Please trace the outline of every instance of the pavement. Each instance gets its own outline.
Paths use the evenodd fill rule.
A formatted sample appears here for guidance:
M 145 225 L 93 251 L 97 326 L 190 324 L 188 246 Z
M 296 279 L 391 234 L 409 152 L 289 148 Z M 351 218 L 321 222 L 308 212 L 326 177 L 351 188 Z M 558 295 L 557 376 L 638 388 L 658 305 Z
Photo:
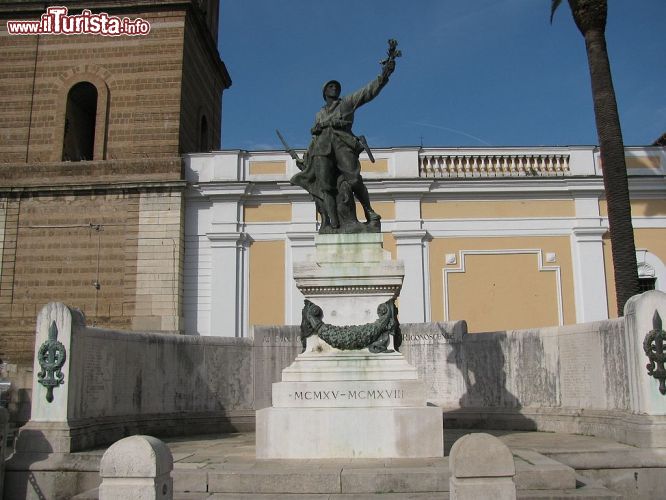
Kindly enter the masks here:
M 449 479 L 448 454 L 454 441 L 467 433 L 476 431 L 449 429 L 445 431 L 445 457 L 424 459 L 352 459 L 304 460 L 258 460 L 255 456 L 255 433 L 206 435 L 164 439 L 173 454 L 174 464 L 174 500 L 209 500 L 224 499 L 255 500 L 273 498 L 306 500 L 313 499 L 374 499 L 381 493 L 383 499 L 448 499 L 448 483 Z M 514 455 L 518 498 L 662 498 L 664 482 L 645 475 L 645 470 L 666 478 L 666 449 L 640 449 L 604 438 L 543 432 L 483 430 L 496 436 L 508 446 Z M 105 449 L 81 452 L 92 459 L 100 459 Z M 73 498 L 80 500 L 97 499 L 95 489 Z M 626 493 L 638 488 L 641 481 L 643 491 L 635 496 Z M 612 471 L 641 471 L 641 480 L 636 472 L 619 475 Z M 615 479 L 614 490 L 604 486 Z M 605 478 L 598 470 L 610 472 Z

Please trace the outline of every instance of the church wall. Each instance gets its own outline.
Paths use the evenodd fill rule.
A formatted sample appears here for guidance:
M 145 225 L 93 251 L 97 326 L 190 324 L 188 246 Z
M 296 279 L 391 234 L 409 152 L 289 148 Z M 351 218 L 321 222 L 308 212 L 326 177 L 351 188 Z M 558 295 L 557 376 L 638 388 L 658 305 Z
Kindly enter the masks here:
M 90 2 L 91 11 L 144 19 L 152 26 L 147 36 L 8 36 L 4 19 L 37 19 L 45 10 L 43 2 L 0 4 L 0 36 L 5 64 L 0 67 L 0 324 L 0 358 L 7 364 L 12 386 L 10 409 L 14 421 L 26 420 L 29 403 L 29 388 L 24 385 L 25 371 L 32 368 L 35 321 L 34 312 L 50 300 L 61 300 L 84 311 L 92 325 L 108 328 L 179 332 L 183 329 L 184 206 L 181 152 L 197 151 L 199 134 L 195 129 L 202 109 L 210 109 L 207 119 L 211 148 L 219 147 L 222 90 L 232 83 L 205 24 L 216 26 L 217 1 L 206 2 L 210 14 L 205 21 L 197 3 L 159 2 L 140 0 L 128 3 Z M 62 161 L 68 91 L 78 82 L 90 82 L 97 91 L 93 156 L 92 161 Z M 194 101 L 183 98 L 184 90 Z
M 1 34 L 9 49 L 7 56 L 14 64 L 4 65 L 0 72 L 0 82 L 3 105 L 2 133 L 17 138 L 1 145 L 2 162 L 24 161 L 39 162 L 60 160 L 64 117 L 64 106 L 69 88 L 77 81 L 97 79 L 108 87 L 109 97 L 106 136 L 106 150 L 102 159 L 157 157 L 175 156 L 179 154 L 180 103 L 185 11 L 156 12 L 135 10 L 130 17 L 140 17 L 151 23 L 151 31 L 138 42 L 135 37 L 104 37 L 92 35 L 60 36 L 22 37 Z
M 218 58 L 212 37 L 209 33 L 204 31 L 201 23 L 197 21 L 196 14 L 190 12 L 186 18 L 184 34 L 181 105 L 180 128 L 180 153 L 215 150 L 220 148 L 221 120 L 221 107 L 222 91 L 226 86 L 218 66 Z M 206 139 L 207 145 L 202 148 L 200 144 L 201 126 L 201 118 L 205 116 L 207 127 Z
M 140 194 L 137 229 L 137 245 L 135 262 L 136 268 L 136 284 L 134 300 L 134 313 L 132 317 L 132 329 L 145 330 L 178 331 L 182 329 L 182 275 L 183 245 L 182 230 L 183 223 L 182 210 L 183 200 L 181 191 L 173 191 L 168 193 L 157 193 L 145 192 Z
M 0 68 L 0 112 L 3 118 L 0 122 L 0 162 L 17 162 L 26 160 L 29 115 L 33 88 L 33 76 L 35 52 L 37 45 L 37 37 L 18 36 L 10 37 L 6 34 L 6 23 L 2 22 L 0 26 L 0 37 L 3 49 L 3 63 Z

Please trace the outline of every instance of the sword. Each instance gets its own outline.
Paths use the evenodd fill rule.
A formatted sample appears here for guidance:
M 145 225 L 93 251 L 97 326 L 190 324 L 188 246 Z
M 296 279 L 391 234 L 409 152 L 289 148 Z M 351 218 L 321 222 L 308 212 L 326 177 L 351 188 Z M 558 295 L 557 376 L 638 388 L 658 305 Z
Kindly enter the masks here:
M 285 151 L 288 152 L 292 159 L 296 161 L 297 163 L 301 162 L 300 158 L 299 158 L 294 149 L 290 147 L 278 129 L 275 129 L 276 133 L 284 147 Z
M 362 146 L 364 150 L 367 154 L 369 158 L 372 163 L 375 163 L 375 159 L 370 149 L 366 139 L 365 136 L 361 135 L 363 136 L 357 136 L 357 138 Z

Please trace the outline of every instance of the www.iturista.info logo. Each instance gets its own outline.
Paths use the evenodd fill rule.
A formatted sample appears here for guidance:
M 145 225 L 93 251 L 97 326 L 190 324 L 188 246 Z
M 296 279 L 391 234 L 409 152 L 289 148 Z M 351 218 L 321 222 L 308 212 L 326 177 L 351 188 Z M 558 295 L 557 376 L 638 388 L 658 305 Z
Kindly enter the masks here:
M 87 9 L 83 9 L 81 14 L 69 15 L 67 6 L 52 6 L 47 8 L 39 20 L 7 20 L 7 27 L 8 35 L 36 35 L 40 34 L 67 35 L 89 34 L 107 36 L 135 36 L 146 35 L 150 32 L 151 26 L 149 22 L 143 19 L 113 16 L 104 12 L 94 13 Z

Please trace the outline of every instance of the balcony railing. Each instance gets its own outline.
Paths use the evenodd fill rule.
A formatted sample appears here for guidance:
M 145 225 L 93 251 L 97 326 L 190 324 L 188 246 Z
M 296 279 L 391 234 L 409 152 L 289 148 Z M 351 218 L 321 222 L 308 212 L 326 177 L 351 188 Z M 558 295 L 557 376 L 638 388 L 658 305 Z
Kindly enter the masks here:
M 428 177 L 459 178 L 487 177 L 550 177 L 570 175 L 569 154 L 482 154 L 462 155 L 450 154 L 426 154 L 419 155 L 419 177 Z

